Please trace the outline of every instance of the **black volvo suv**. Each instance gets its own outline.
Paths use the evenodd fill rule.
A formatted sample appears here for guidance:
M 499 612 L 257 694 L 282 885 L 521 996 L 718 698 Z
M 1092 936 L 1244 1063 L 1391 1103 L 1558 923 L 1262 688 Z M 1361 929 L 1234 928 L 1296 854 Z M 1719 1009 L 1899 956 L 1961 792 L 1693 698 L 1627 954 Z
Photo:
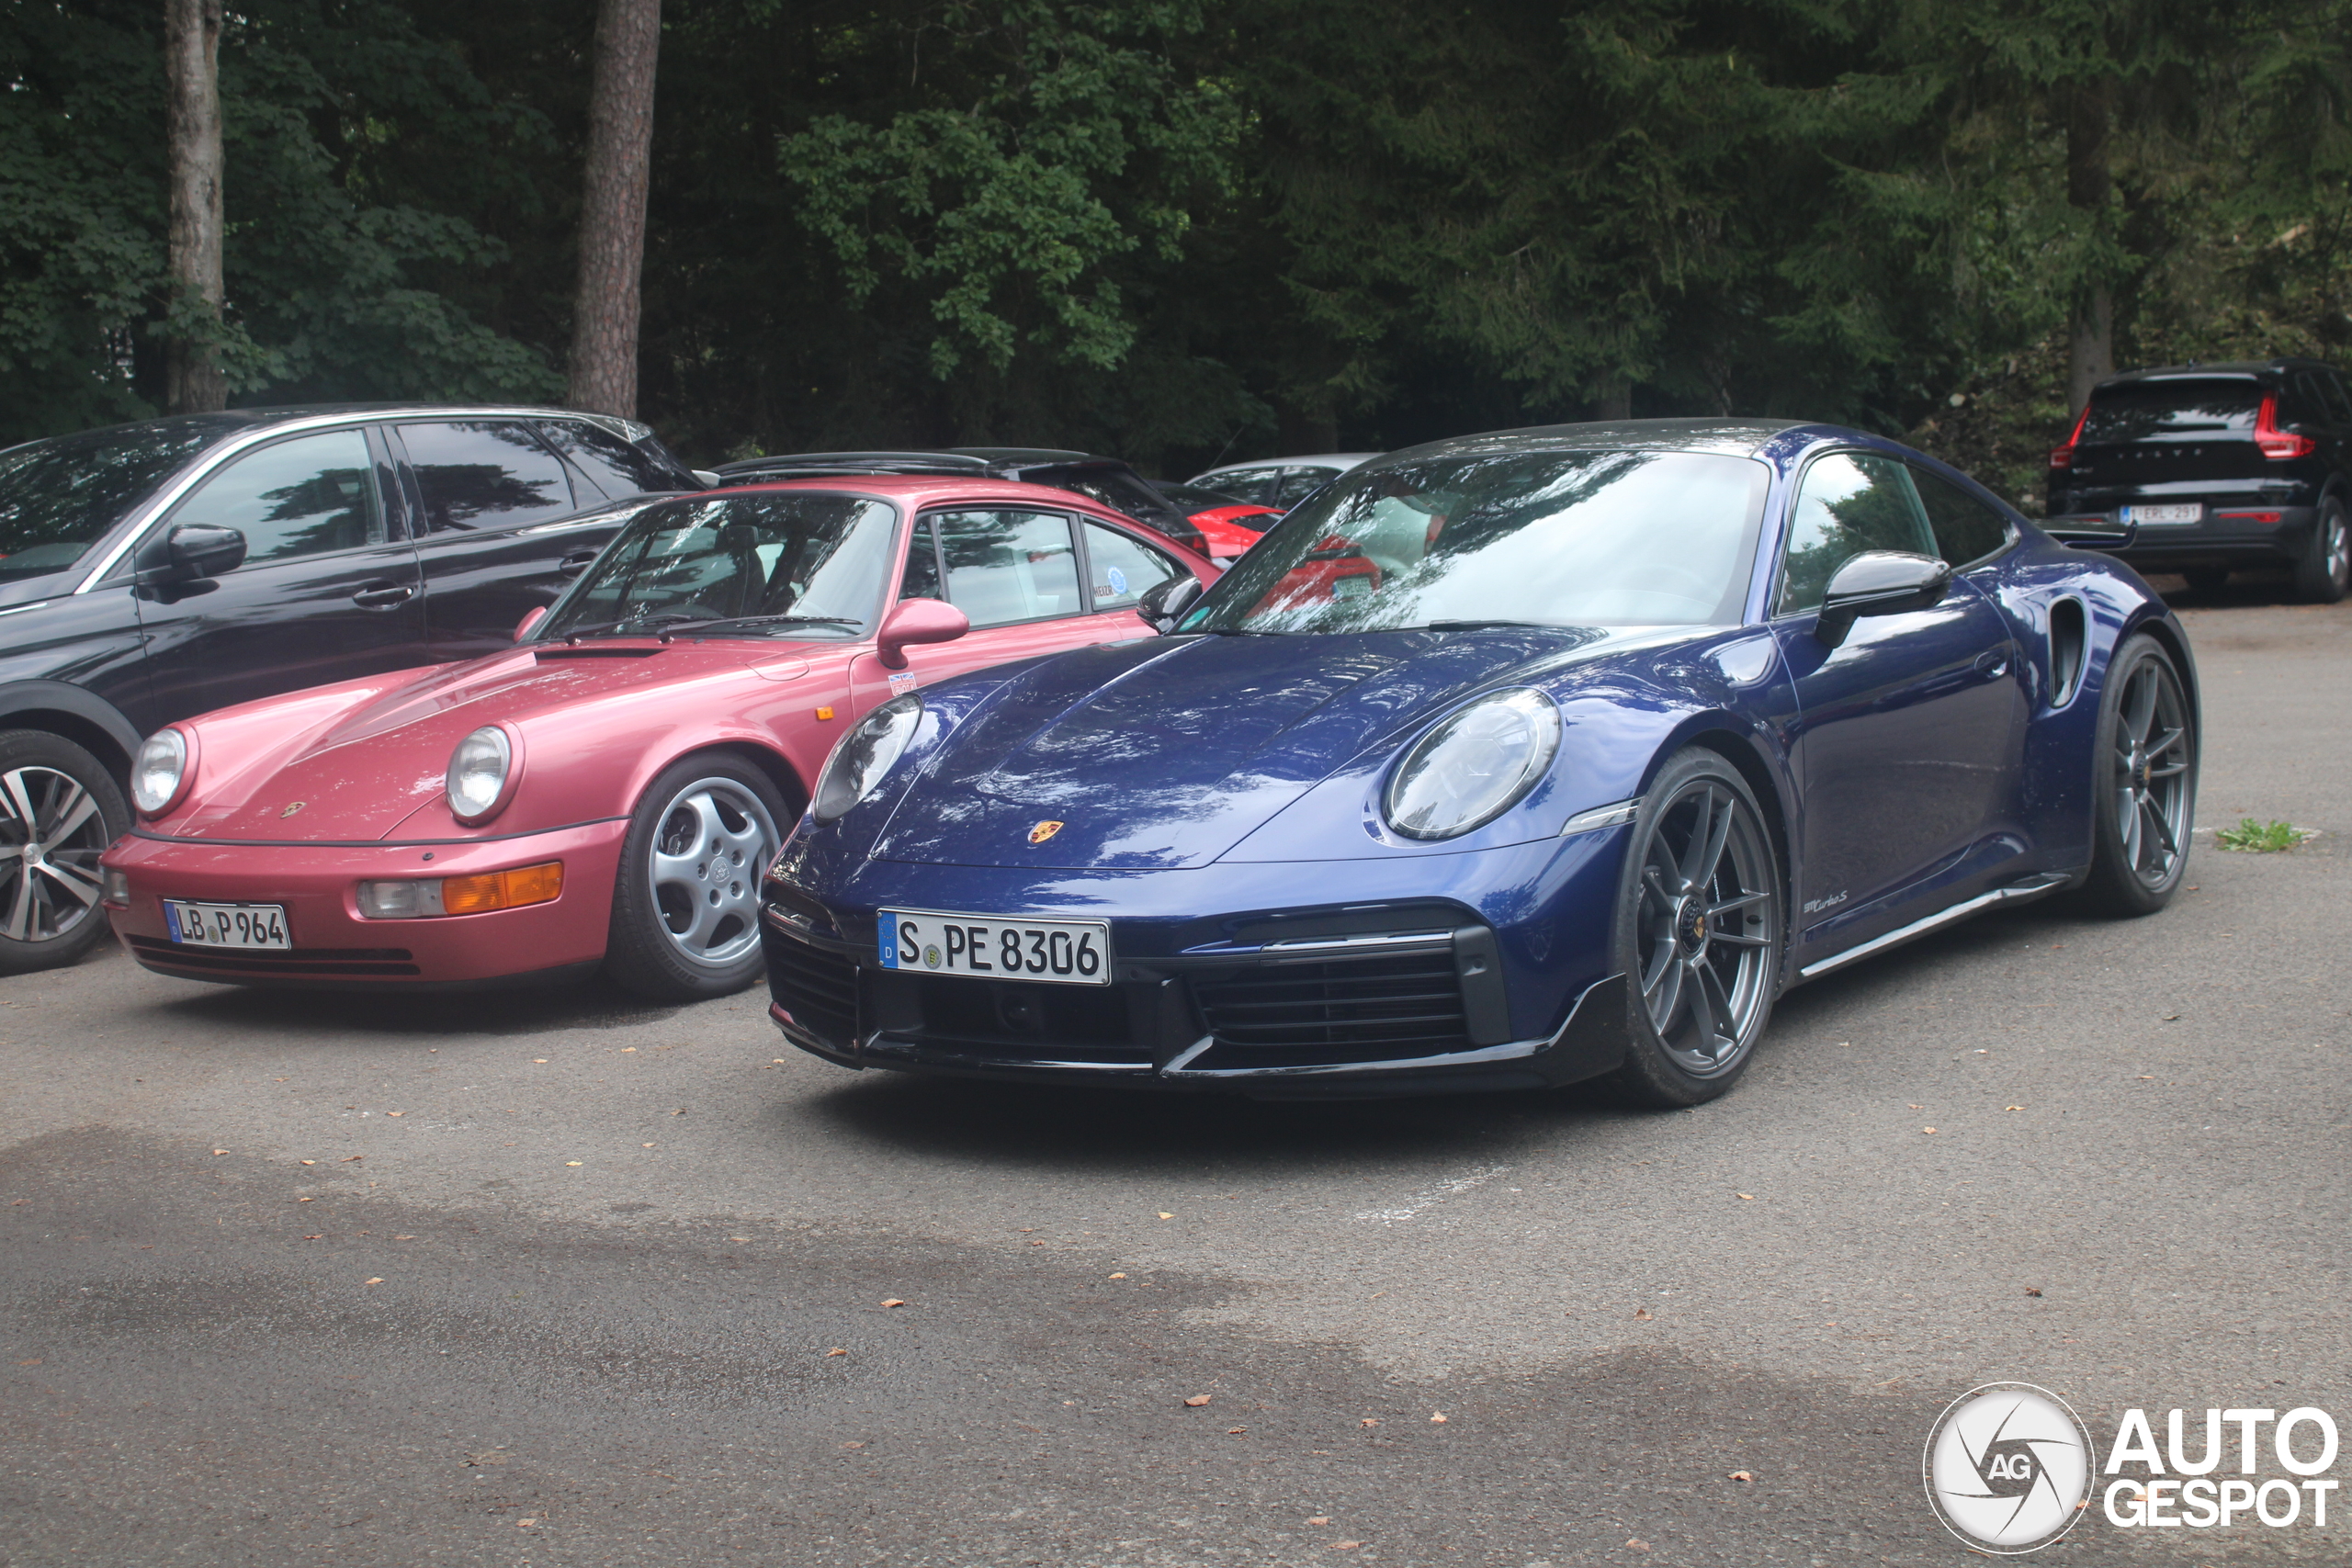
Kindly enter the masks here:
M 508 644 L 522 615 L 551 601 L 651 495 L 703 486 L 641 423 L 556 410 L 406 405 L 236 411 L 153 420 L 0 449 L 0 975 L 70 962 L 106 935 L 96 858 L 130 824 L 122 784 L 145 736 L 175 718 L 303 687 L 473 656 Z
M 2291 567 L 2300 598 L 2328 604 L 2343 599 L 2352 570 L 2346 502 L 2352 502 L 2352 400 L 2338 371 L 2316 361 L 2284 358 L 2267 362 L 2166 367 L 2119 376 L 2097 386 L 2067 442 L 2051 455 L 2048 506 L 2052 526 L 2086 536 L 2105 527 L 2113 540 L 2097 545 L 2145 570 L 2181 573 L 2196 588 L 2218 587 L 2234 568 Z

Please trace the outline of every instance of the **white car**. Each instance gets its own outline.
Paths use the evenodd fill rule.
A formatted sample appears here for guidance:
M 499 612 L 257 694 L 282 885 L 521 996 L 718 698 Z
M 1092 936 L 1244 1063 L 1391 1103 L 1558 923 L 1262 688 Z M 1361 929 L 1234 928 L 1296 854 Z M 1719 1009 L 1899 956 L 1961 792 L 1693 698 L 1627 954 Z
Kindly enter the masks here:
M 1222 466 L 1195 476 L 1185 482 L 1214 491 L 1243 502 L 1287 510 L 1308 493 L 1332 479 L 1378 457 L 1381 453 L 1346 453 L 1268 459 Z

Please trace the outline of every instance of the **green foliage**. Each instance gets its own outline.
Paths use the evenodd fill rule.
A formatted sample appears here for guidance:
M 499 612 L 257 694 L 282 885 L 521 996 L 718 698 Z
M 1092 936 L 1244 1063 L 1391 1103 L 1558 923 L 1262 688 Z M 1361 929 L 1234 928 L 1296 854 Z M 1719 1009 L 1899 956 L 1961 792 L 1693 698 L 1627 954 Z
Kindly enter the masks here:
M 2258 822 L 2251 818 L 2245 818 L 2236 825 L 2220 829 L 2216 836 L 2217 845 L 2222 850 L 2245 852 L 2280 852 L 2294 849 L 2316 834 L 2312 831 L 2298 829 L 2283 821 Z

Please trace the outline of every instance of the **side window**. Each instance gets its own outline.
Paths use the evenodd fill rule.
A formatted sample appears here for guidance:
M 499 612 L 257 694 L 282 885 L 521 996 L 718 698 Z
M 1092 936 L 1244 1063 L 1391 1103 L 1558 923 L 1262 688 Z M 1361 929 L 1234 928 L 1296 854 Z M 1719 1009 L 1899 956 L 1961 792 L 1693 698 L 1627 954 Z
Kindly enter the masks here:
M 1078 614 L 1082 608 L 1069 518 L 1058 514 L 1001 510 L 944 512 L 933 515 L 945 568 L 947 600 L 964 612 L 975 628 Z
M 1329 480 L 1333 470 L 1320 468 L 1294 468 L 1286 469 L 1274 493 L 1276 499 L 1265 503 L 1287 510 L 1309 493 Z
M 1240 501 L 1261 505 L 1275 505 L 1272 499 L 1281 480 L 1283 471 L 1279 467 L 1232 470 L 1213 476 L 1207 480 L 1205 487 Z
M 502 529 L 562 514 L 575 508 L 562 463 L 523 423 L 504 421 L 402 424 L 398 428 L 422 491 L 426 534 Z
M 1937 555 L 1936 546 L 1905 477 L 1905 465 L 1873 455 L 1838 453 L 1815 460 L 1806 470 L 1791 520 L 1776 613 L 1792 614 L 1818 608 L 1836 569 L 1856 554 L 1885 550 Z
M 1097 613 L 1132 607 L 1146 592 L 1161 582 L 1186 574 L 1171 558 L 1119 530 L 1089 521 L 1083 525 L 1091 578 L 1091 605 Z
M 1940 558 L 1956 567 L 1970 565 L 2006 547 L 2011 536 L 2007 521 L 1996 511 L 1941 478 L 1914 467 L 1910 474 L 1926 511 Z
M 364 432 L 352 428 L 285 440 L 238 458 L 211 477 L 175 511 L 170 522 L 235 528 L 246 536 L 248 564 L 312 555 L 382 542 L 386 535 L 377 501 L 372 463 Z
M 675 482 L 650 457 L 617 436 L 585 422 L 545 421 L 539 427 L 606 497 L 617 499 L 639 493 L 666 492 L 675 489 Z
M 916 519 L 899 597 L 904 599 L 944 599 L 942 589 L 932 519 L 928 515 Z
M 2352 425 L 2352 400 L 2348 400 L 2343 381 L 2338 375 L 2331 371 L 2319 374 L 2316 378 L 2325 394 L 2327 405 L 2335 421 L 2340 424 Z

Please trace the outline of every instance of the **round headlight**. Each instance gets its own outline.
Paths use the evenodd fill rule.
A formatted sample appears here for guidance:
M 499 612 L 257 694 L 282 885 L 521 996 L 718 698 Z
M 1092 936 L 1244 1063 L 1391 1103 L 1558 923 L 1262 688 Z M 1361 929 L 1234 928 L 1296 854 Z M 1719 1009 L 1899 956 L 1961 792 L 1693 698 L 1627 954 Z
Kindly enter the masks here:
M 820 823 L 837 819 L 865 797 L 894 765 L 912 738 L 923 709 L 920 694 L 911 694 L 888 701 L 870 712 L 836 746 L 820 774 L 813 801 L 812 813 Z
M 148 739 L 141 748 L 132 770 L 132 793 L 134 804 L 142 814 L 159 816 L 176 802 L 190 773 L 191 749 L 187 738 L 178 729 L 165 728 Z
M 1529 688 L 1493 694 L 1453 715 L 1419 741 L 1394 770 L 1384 796 L 1384 814 L 1390 828 L 1405 836 L 1424 840 L 1455 838 L 1492 820 L 1524 796 L 1548 768 L 1558 744 L 1561 724 L 1556 706 L 1545 694 Z
M 450 809 L 460 821 L 472 825 L 489 818 L 503 805 L 514 770 L 514 744 L 504 728 L 488 725 L 467 735 L 453 750 L 447 772 L 446 789 Z

